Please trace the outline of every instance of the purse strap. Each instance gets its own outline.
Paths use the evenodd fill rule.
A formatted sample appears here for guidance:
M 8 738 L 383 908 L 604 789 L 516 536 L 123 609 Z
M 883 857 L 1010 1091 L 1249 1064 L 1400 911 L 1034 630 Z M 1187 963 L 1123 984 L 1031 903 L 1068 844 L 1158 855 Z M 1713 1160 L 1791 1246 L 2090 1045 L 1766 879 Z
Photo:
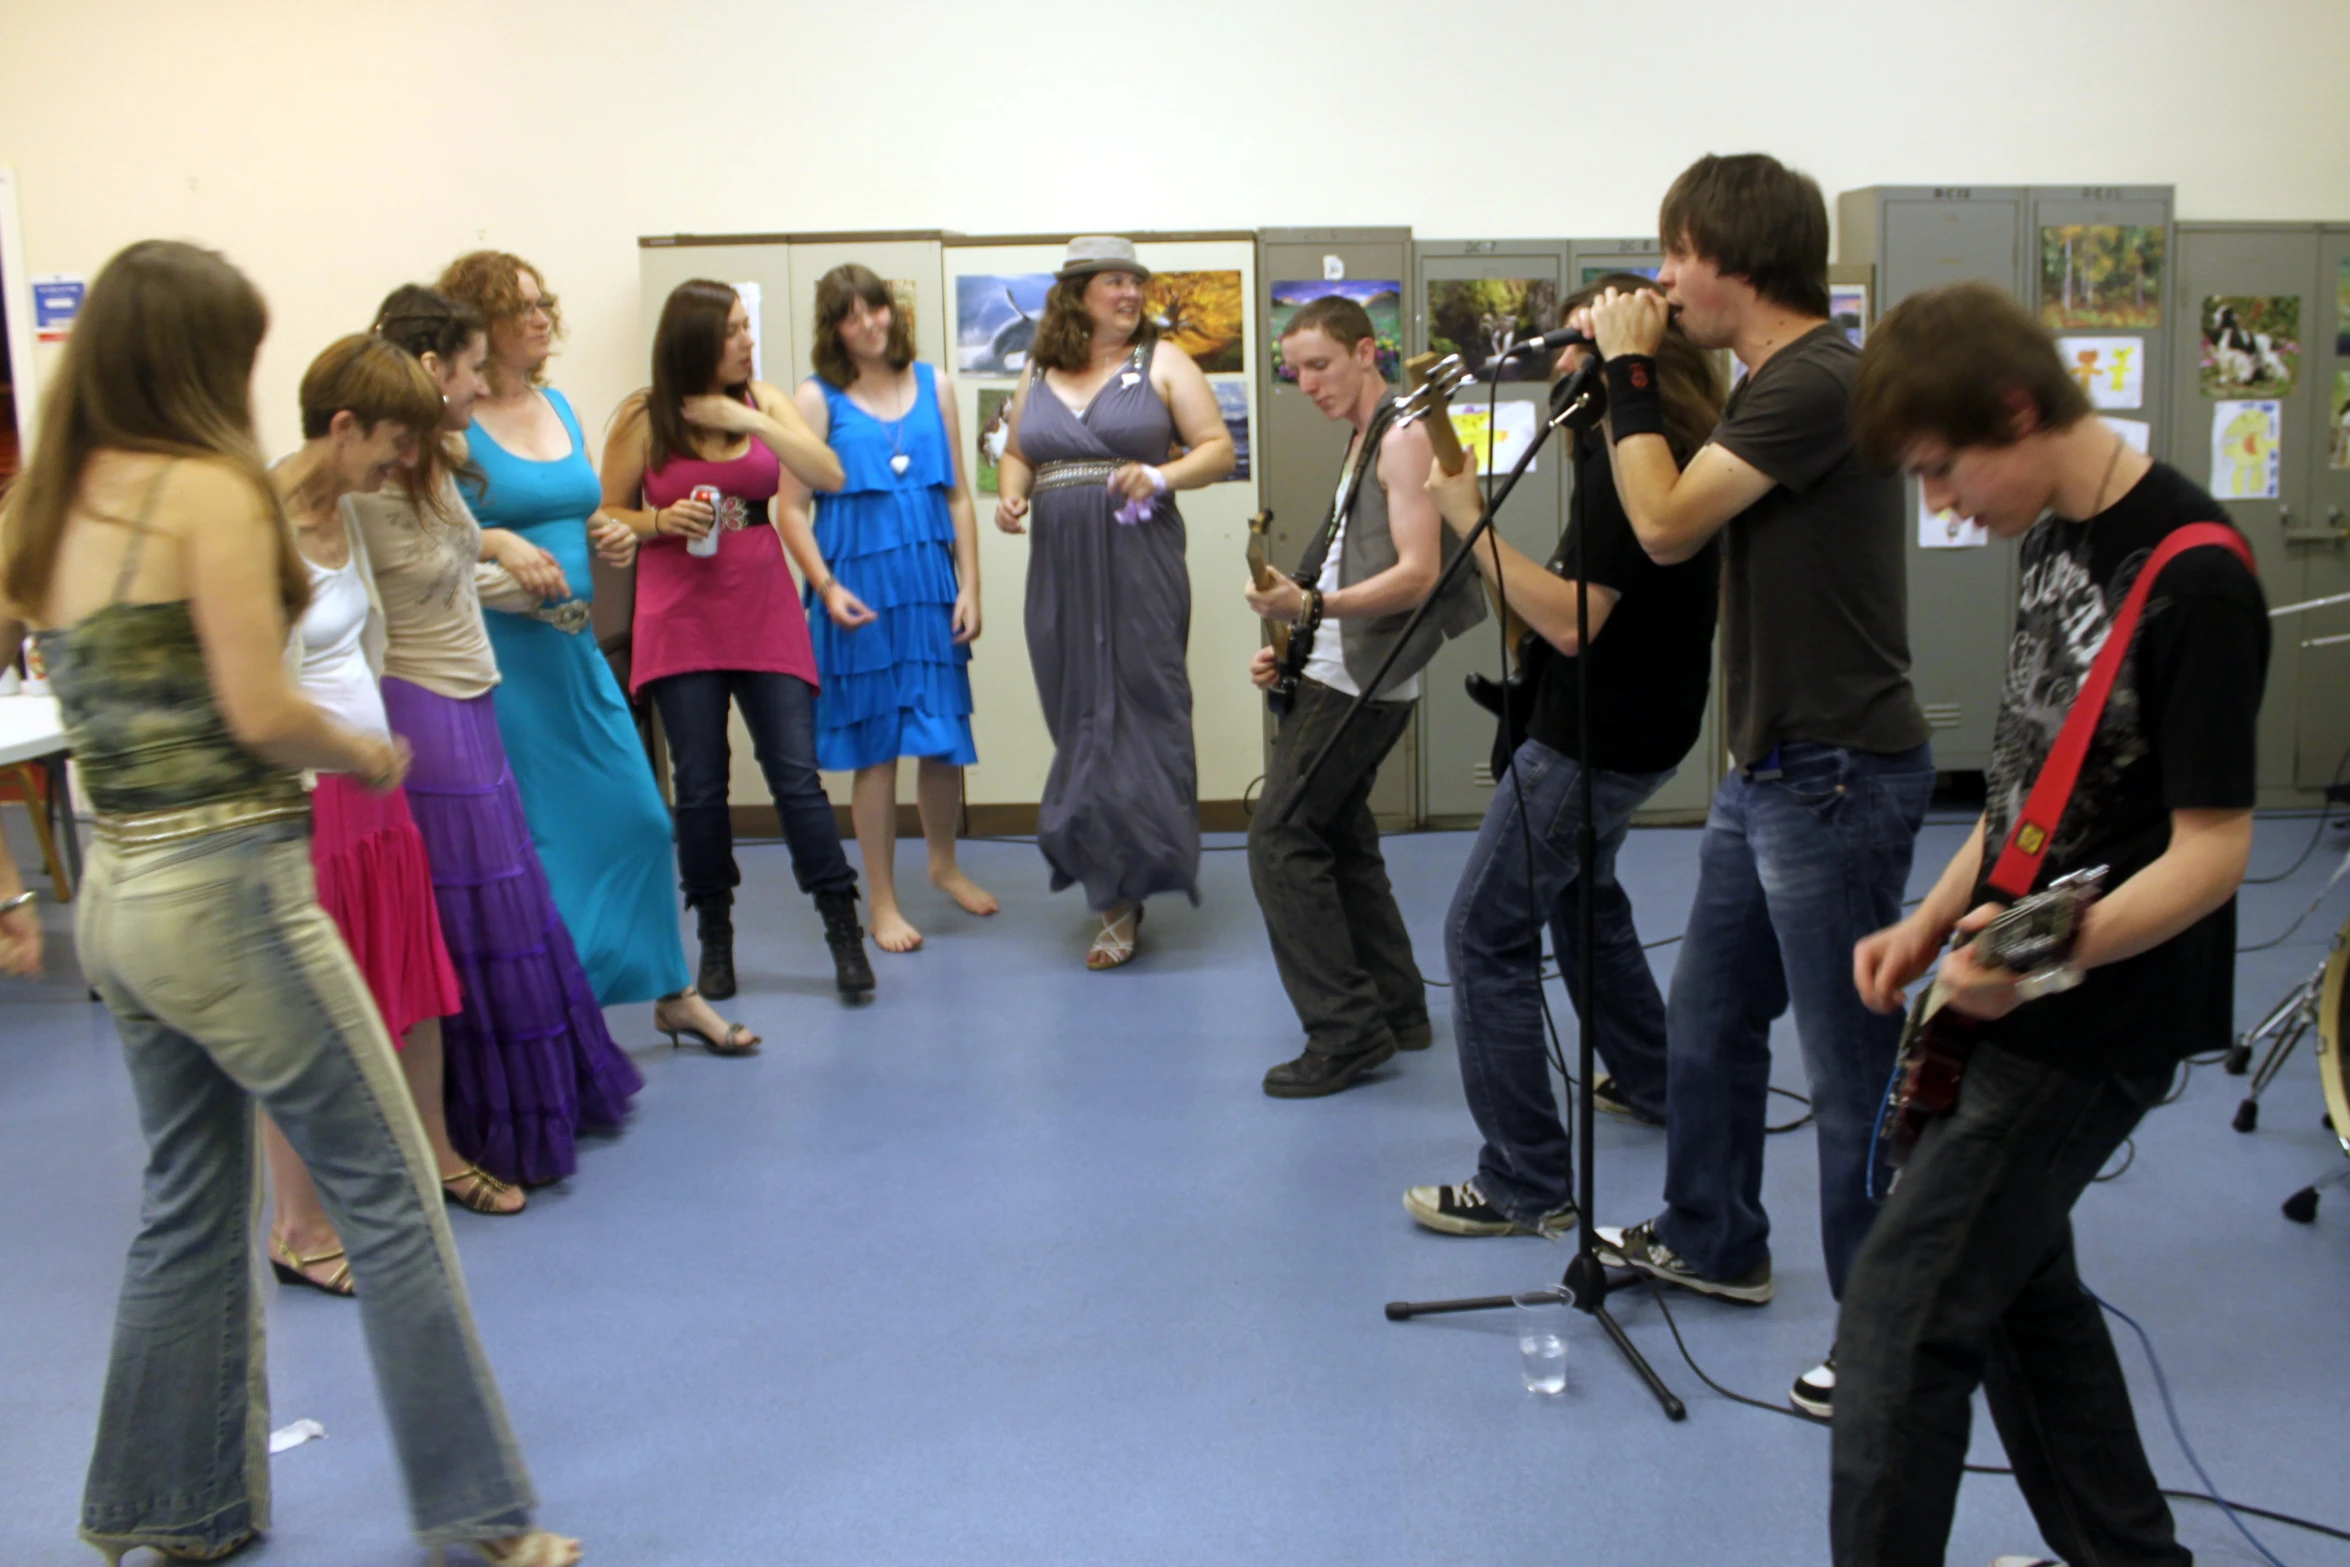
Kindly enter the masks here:
M 2225 547 L 2257 576 L 2257 567 L 2248 544 L 2234 528 L 2218 522 L 2196 522 L 2176 528 L 2160 542 L 2133 583 L 2048 754 L 1987 882 L 1991 889 L 2014 902 L 2032 891 L 2057 828 L 2076 788 L 2091 743 L 2157 577 L 2177 556 L 2197 547 Z

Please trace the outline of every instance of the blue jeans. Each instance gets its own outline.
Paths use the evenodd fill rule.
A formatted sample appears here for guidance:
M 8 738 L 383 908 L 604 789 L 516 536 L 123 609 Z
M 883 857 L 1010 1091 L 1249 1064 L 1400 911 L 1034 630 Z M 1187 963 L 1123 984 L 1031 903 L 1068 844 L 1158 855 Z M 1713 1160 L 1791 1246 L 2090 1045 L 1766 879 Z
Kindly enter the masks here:
M 659 711 L 672 762 L 678 858 L 683 892 L 689 904 L 730 897 L 741 876 L 731 851 L 729 704 L 739 705 L 772 797 L 800 891 L 809 895 L 854 889 L 857 876 L 845 857 L 832 805 L 823 790 L 816 763 L 815 691 L 804 679 L 776 672 L 714 670 L 679 674 L 648 682 L 646 689 Z
M 1541 922 L 1547 923 L 1577 1013 L 1590 1016 L 1581 981 L 1578 905 L 1581 769 L 1575 761 L 1531 739 L 1516 752 L 1514 773 L 1504 772 L 1456 890 L 1445 928 L 1456 1046 L 1468 1105 L 1484 1140 L 1479 1159 L 1479 1185 L 1490 1204 L 1529 1225 L 1569 1201 L 1571 1140 L 1554 1101 L 1540 998 Z M 1635 1109 L 1662 1118 L 1666 1101 L 1666 1011 L 1613 866 L 1633 813 L 1671 777 L 1671 771 L 1637 774 L 1593 770 L 1596 847 L 1594 969 L 1602 1000 L 1594 1020 L 1595 1050 Z M 1531 881 L 1526 841 L 1532 835 Z
M 1823 1249 L 1830 1288 L 1837 1296 L 1876 1211 L 1868 1188 L 1877 1116 L 1897 1048 L 1902 1019 L 1870 1012 L 1861 1002 L 1851 974 L 1855 942 L 1898 918 L 1934 772 L 1929 746 L 1877 754 L 1803 742 L 1779 747 L 1782 775 L 1768 780 L 1734 770 L 1718 789 L 1701 841 L 1699 880 L 1669 996 L 1666 1208 L 1655 1223 L 1659 1237 L 1705 1278 L 1734 1279 L 1769 1259 L 1769 1222 L 1761 1198 L 1772 1023 L 1793 1004 L 1816 1125 Z
M 115 1018 L 149 1154 L 137 1237 L 127 1263 L 82 1514 L 83 1537 L 208 1556 L 269 1525 L 268 1413 L 263 1306 L 256 1270 L 261 1187 L 254 1103 L 264 1105 L 308 1167 L 349 1257 L 365 1336 L 405 1480 L 414 1530 L 426 1545 L 494 1538 L 528 1530 L 534 1496 L 473 1325 L 432 1155 L 375 1004 L 333 924 L 317 904 L 305 824 L 293 819 L 219 831 L 182 842 L 95 851 L 78 910 L 78 946 L 86 972 Z

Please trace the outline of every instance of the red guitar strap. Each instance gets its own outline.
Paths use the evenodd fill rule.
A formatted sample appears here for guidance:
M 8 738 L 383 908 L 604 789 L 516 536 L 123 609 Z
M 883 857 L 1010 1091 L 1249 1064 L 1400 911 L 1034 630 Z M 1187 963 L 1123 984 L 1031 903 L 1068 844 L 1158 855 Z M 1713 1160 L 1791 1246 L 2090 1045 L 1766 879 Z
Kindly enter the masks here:
M 2134 581 L 2013 826 L 1987 885 L 2011 902 L 2027 896 L 2034 887 L 2054 833 L 2075 790 L 2086 755 L 2157 577 L 2177 556 L 2192 548 L 2212 546 L 2230 549 L 2249 570 L 2258 571 L 2249 546 L 2234 528 L 2216 522 L 2197 522 L 2175 529 L 2160 542 Z

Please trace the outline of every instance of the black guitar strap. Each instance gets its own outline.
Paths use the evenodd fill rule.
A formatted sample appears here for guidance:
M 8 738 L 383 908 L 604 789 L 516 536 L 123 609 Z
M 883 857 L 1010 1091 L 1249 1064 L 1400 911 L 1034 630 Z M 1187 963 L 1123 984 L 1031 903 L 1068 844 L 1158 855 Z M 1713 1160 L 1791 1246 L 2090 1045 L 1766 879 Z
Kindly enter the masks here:
M 1383 400 L 1370 423 L 1343 463 L 1329 516 L 1315 539 L 1310 542 L 1292 576 L 1301 586 L 1311 587 L 1319 580 L 1340 529 L 1351 514 L 1366 470 L 1375 465 L 1375 454 L 1397 413 L 1392 399 Z

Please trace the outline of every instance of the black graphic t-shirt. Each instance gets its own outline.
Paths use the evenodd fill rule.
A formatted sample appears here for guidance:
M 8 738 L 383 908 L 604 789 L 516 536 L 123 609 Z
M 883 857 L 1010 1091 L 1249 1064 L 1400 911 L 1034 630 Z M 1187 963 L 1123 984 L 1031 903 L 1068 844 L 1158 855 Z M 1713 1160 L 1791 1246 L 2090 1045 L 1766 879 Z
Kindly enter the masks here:
M 2255 732 L 2270 646 L 2266 604 L 2258 581 L 2232 553 L 2215 548 L 2190 550 L 2167 566 L 2153 590 L 2041 872 L 2040 885 L 2076 870 L 2104 864 L 2108 893 L 2161 855 L 2168 845 L 2173 810 L 2250 808 L 2255 802 Z M 2188 523 L 2226 520 L 2217 502 L 2177 471 L 2158 463 L 2116 503 L 2085 523 L 2045 517 L 2022 540 L 2020 604 L 1996 726 L 1988 789 L 1983 875 L 1988 874 L 2120 606 L 2154 548 L 2172 530 Z M 2226 1046 L 2232 1033 L 2235 905 L 2232 901 L 2179 935 L 2134 958 L 2096 968 L 2071 992 L 2028 1003 L 1992 1026 L 1991 1038 L 2023 1055 L 2087 1073 L 2166 1066 L 2186 1055 Z
M 1620 596 L 1590 647 L 1592 766 L 1624 773 L 1659 773 L 1679 765 L 1699 737 L 1709 690 L 1720 576 L 1718 538 L 1686 562 L 1659 566 L 1643 552 L 1615 487 L 1609 453 L 1597 431 L 1579 436 L 1574 451 L 1570 519 L 1547 569 L 1570 576 L 1577 538 L 1583 539 L 1585 579 Z M 1555 751 L 1579 759 L 1576 660 L 1547 651 L 1539 661 L 1536 705 L 1526 732 Z

